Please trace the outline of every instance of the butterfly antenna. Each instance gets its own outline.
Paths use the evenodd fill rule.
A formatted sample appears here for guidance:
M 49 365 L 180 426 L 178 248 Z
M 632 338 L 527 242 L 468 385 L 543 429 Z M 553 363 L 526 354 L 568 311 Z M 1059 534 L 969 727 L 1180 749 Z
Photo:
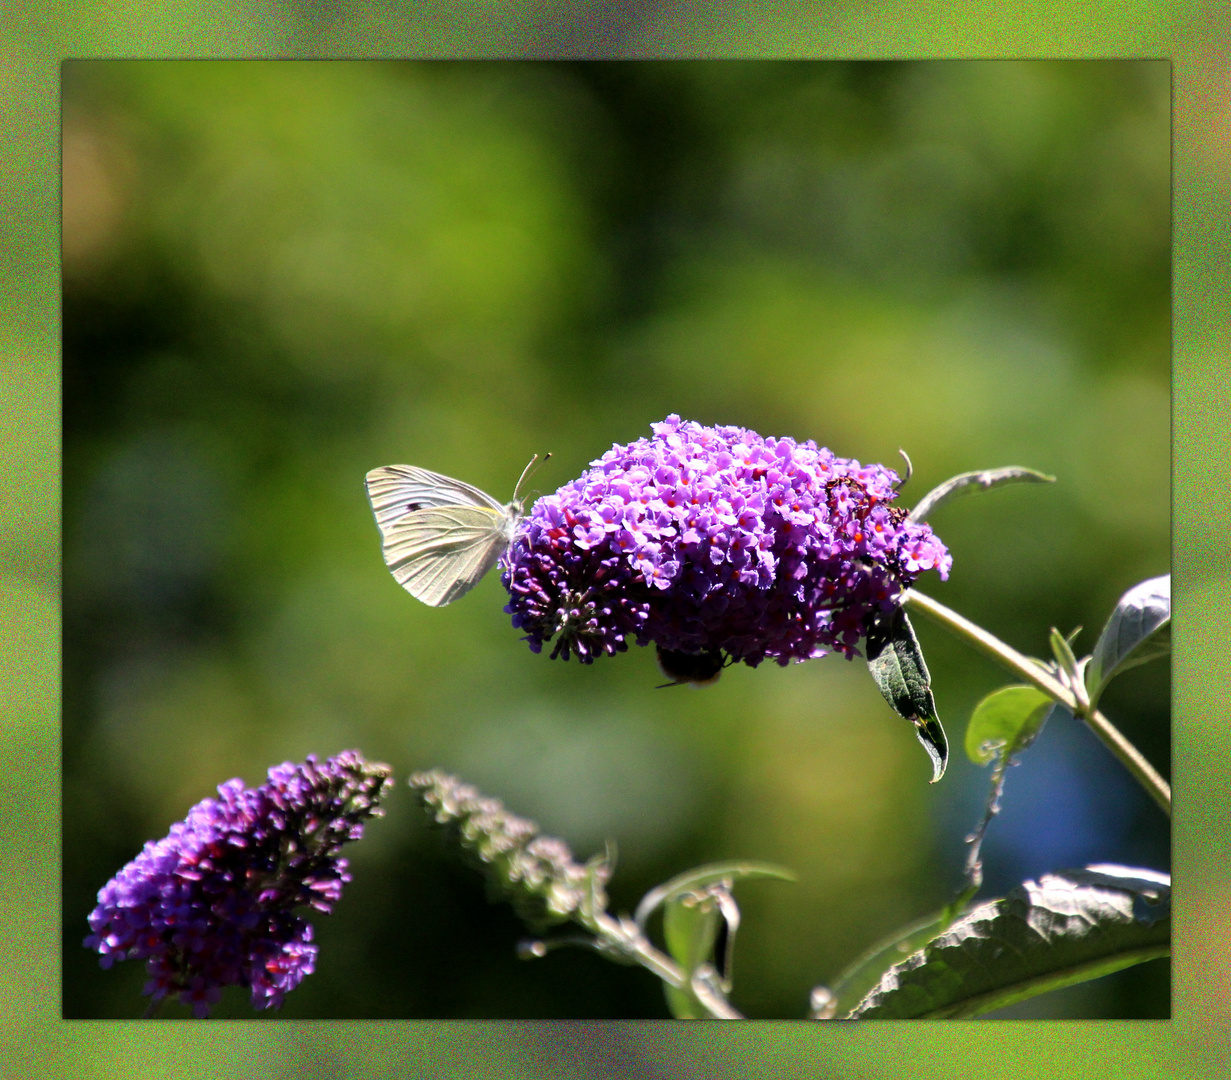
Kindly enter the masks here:
M 550 451 L 540 459 L 538 454 L 534 455 L 531 460 L 524 469 L 515 487 L 514 496 L 515 499 L 519 497 L 523 483 L 535 470 L 536 464 L 540 465 L 545 463 L 553 455 Z
M 899 453 L 905 462 L 906 468 L 905 474 L 894 487 L 895 491 L 900 490 L 909 480 L 913 473 L 913 467 L 910 458 L 903 449 L 899 448 Z

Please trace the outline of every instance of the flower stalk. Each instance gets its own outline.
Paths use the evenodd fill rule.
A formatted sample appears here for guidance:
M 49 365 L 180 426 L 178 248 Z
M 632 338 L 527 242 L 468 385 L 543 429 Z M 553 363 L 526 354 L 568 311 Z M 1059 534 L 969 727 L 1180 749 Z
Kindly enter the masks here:
M 414 774 L 409 781 L 424 808 L 472 858 L 492 886 L 506 897 L 526 922 L 541 928 L 571 920 L 595 936 L 591 939 L 557 939 L 553 942 L 534 942 L 518 950 L 526 958 L 542 956 L 552 944 L 584 944 L 606 954 L 640 964 L 670 986 L 694 995 L 713 1019 L 743 1019 L 728 1003 L 717 982 L 709 980 L 701 969 L 691 975 L 653 945 L 634 919 L 609 914 L 604 886 L 612 871 L 611 853 L 579 864 L 564 841 L 540 834 L 537 825 L 506 810 L 499 800 L 483 796 L 477 789 L 438 769 Z

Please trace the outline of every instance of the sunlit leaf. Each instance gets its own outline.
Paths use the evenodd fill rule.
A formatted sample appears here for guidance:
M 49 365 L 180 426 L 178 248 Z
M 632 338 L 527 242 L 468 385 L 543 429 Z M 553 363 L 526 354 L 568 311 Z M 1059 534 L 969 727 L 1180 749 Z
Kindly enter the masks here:
M 966 729 L 965 750 L 970 760 L 979 765 L 987 765 L 1003 753 L 1010 758 L 1028 746 L 1041 730 L 1056 703 L 1035 687 L 1026 685 L 1012 685 L 1000 689 L 986 696 L 976 705 Z
M 917 736 L 933 762 L 932 783 L 938 781 L 945 771 L 948 751 L 946 737 L 938 716 L 930 685 L 930 677 L 917 639 L 905 612 L 898 606 L 891 614 L 880 617 L 869 629 L 866 636 L 866 649 L 868 666 L 883 696 L 898 714 L 914 724 Z
M 944 482 L 925 495 L 909 514 L 907 520 L 911 522 L 924 521 L 940 506 L 961 495 L 986 490 L 1016 482 L 1051 483 L 1056 478 L 1029 468 L 1013 466 L 987 470 L 975 471 L 957 475 Z
M 1170 633 L 1171 580 L 1169 574 L 1139 583 L 1122 596 L 1101 634 L 1085 671 L 1086 683 L 1092 703 L 1096 703 L 1106 685 L 1116 675 L 1125 670 L 1169 653 L 1171 645 Z
M 922 948 L 943 930 L 942 914 L 937 913 L 911 924 L 878 943 L 861 955 L 840 974 L 826 990 L 827 1008 L 826 1016 L 845 1016 L 880 982 L 885 972 Z
M 1028 881 L 1001 899 L 977 907 L 902 963 L 890 968 L 860 1003 L 845 1016 L 849 1018 L 956 1018 L 976 1016 L 1055 989 L 1098 977 L 1170 953 L 1170 878 L 1153 871 L 1101 865 L 1040 876 L 1039 882 Z

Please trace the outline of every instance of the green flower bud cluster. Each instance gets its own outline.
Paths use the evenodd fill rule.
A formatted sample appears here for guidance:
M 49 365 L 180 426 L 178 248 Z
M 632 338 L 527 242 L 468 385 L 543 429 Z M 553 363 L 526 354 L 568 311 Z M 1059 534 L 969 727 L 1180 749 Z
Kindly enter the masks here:
M 591 890 L 593 868 L 576 862 L 567 844 L 557 838 L 540 835 L 538 824 L 508 812 L 498 799 L 483 796 L 476 788 L 443 771 L 435 770 L 413 774 L 409 782 L 427 811 L 471 857 L 494 890 L 509 900 L 521 917 L 537 930 L 570 919 L 583 903 Z

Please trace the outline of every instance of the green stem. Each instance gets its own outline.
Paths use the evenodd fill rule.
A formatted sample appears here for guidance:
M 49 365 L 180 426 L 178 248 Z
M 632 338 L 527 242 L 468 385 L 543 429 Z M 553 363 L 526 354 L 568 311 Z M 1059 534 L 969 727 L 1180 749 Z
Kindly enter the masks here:
M 1171 815 L 1171 790 L 1166 781 L 1102 713 L 1081 701 L 1037 661 L 1025 656 L 972 622 L 926 595 L 911 589 L 902 594 L 903 606 L 917 609 L 977 647 L 1003 666 L 1033 685 L 1083 720 L 1138 781 L 1167 815 Z
M 744 1019 L 742 1015 L 730 1005 L 716 986 L 711 986 L 708 980 L 693 980 L 669 957 L 655 948 L 631 919 L 613 917 L 605 912 L 599 912 L 594 915 L 580 920 L 585 926 L 602 939 L 608 946 L 641 964 L 665 982 L 679 990 L 689 993 L 716 1019 Z

